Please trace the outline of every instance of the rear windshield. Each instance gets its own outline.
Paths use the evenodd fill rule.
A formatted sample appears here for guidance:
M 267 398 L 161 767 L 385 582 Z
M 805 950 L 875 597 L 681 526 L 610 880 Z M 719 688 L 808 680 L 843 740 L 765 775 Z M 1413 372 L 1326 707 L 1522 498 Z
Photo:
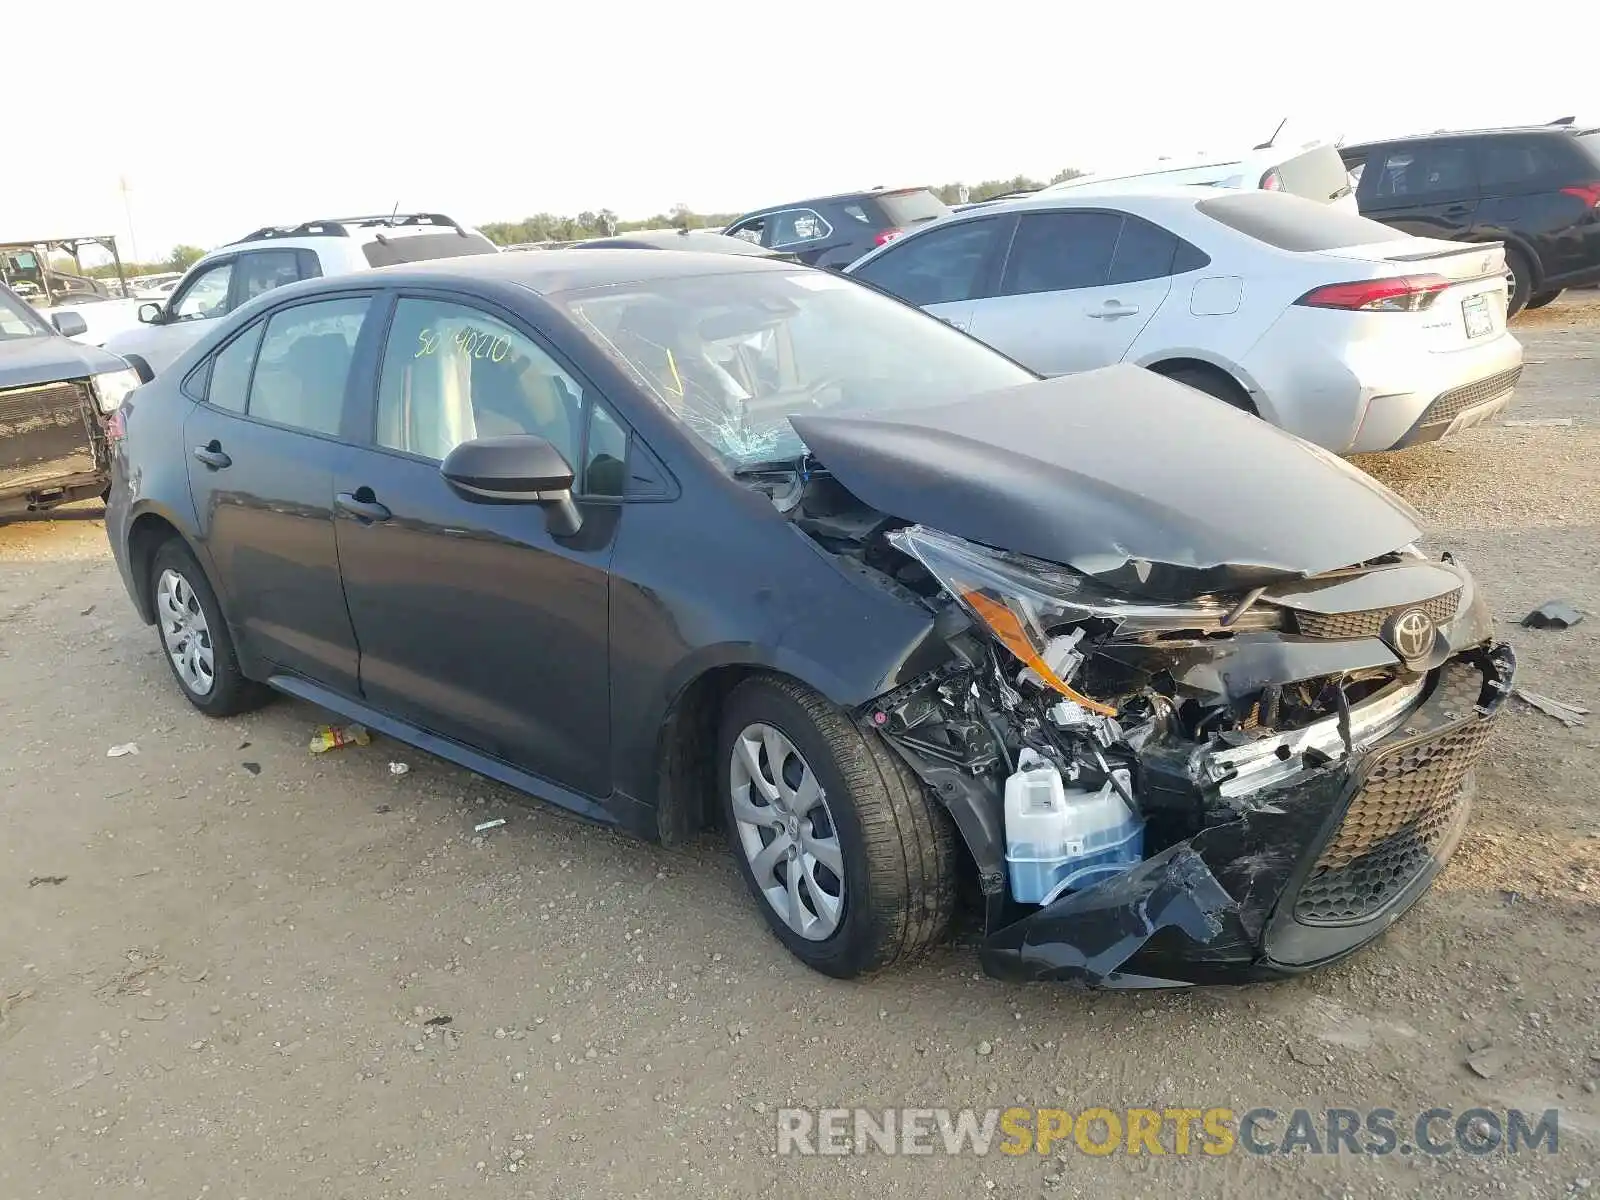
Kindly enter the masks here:
M 1286 251 L 1308 252 L 1408 239 L 1411 235 L 1331 206 L 1284 193 L 1245 191 L 1202 200 L 1195 206 L 1200 213 L 1258 241 Z
M 1324 203 L 1329 203 L 1350 193 L 1351 185 L 1349 173 L 1337 149 L 1328 145 L 1322 145 L 1279 164 L 1276 169 L 1286 192 Z
M 482 235 L 473 232 L 461 233 L 452 230 L 447 232 L 431 233 L 388 237 L 380 234 L 381 240 L 368 243 L 363 247 L 364 256 L 373 268 L 436 259 L 497 252 L 495 245 Z
M 893 226 L 902 227 L 947 215 L 952 210 L 926 188 L 878 195 L 875 199 Z

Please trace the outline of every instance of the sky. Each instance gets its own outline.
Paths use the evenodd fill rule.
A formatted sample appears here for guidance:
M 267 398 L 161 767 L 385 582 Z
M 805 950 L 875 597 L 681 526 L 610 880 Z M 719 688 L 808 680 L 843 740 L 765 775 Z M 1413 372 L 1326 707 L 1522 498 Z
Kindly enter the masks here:
M 7 152 L 0 170 L 0 239 L 114 232 L 124 257 L 161 258 L 178 242 L 210 248 L 262 225 L 400 209 L 441 211 L 470 224 L 608 207 L 624 218 L 648 217 L 682 201 L 698 211 L 735 211 L 853 188 L 1050 175 L 1063 167 L 1108 170 L 1158 157 L 1247 149 L 1288 118 L 1281 140 L 1361 139 L 1447 128 L 1543 122 L 1567 115 L 1600 125 L 1600 6 L 1582 2 L 1552 23 L 1473 19 L 1504 11 L 1478 0 L 1458 0 L 1446 21 L 1436 7 L 1348 0 L 1339 3 L 1008 0 L 676 0 L 668 4 L 368 3 L 355 0 L 212 0 L 8 1 L 4 92 L 28 102 L 9 109 Z

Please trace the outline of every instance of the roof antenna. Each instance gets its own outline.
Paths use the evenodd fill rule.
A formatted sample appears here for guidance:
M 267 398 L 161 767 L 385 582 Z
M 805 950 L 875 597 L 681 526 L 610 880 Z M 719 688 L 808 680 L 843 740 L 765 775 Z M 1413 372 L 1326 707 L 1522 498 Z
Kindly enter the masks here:
M 392 211 L 388 224 L 392 227 L 394 224 L 398 213 L 399 201 L 397 200 Z
M 1287 122 L 1287 116 L 1281 121 L 1267 141 L 1254 147 L 1253 150 L 1265 150 L 1273 148 L 1276 138 Z
M 1552 126 L 1572 126 L 1575 122 L 1575 116 L 1565 116 L 1548 123 Z

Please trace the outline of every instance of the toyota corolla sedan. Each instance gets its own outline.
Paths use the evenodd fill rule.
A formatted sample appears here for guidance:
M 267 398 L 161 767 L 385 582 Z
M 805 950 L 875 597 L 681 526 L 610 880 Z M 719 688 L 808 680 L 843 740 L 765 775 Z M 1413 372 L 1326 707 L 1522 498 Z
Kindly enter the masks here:
M 1340 454 L 1400 449 L 1446 436 L 1486 421 L 1508 405 L 1522 369 L 1523 347 L 1507 329 L 1504 247 L 1413 237 L 1335 206 L 1280 192 L 1195 187 L 1107 192 L 1108 186 L 1060 191 L 974 209 L 918 227 L 850 265 L 846 273 L 916 304 L 1047 376 L 1127 362 L 1158 371 Z
M 1048 381 L 919 310 L 841 276 L 763 258 L 617 249 L 447 260 L 280 287 L 235 312 L 118 411 L 107 533 L 134 606 L 155 630 L 177 686 L 202 714 L 235 714 L 279 690 L 579 813 L 672 844 L 720 824 L 759 912 L 787 949 L 817 970 L 845 978 L 907 959 L 945 936 L 963 876 L 985 907 L 984 966 L 1001 977 L 1140 987 L 1281 976 L 1335 960 L 1370 941 L 1413 904 L 1454 848 L 1467 820 L 1474 769 L 1515 668 L 1468 570 L 1417 551 L 1417 516 L 1394 495 L 1324 451 L 1149 371 L 1124 365 Z

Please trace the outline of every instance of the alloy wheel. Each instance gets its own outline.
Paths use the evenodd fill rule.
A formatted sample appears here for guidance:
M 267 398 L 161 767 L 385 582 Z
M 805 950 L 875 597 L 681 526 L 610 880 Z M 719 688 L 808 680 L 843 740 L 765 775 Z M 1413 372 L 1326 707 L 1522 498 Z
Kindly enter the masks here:
M 786 735 L 770 725 L 759 723 L 747 726 L 734 742 L 729 769 L 733 810 L 739 841 L 758 887 L 781 920 L 796 934 L 811 941 L 825 940 L 839 928 L 845 909 L 844 870 L 838 830 L 815 772 Z
M 199 599 L 189 581 L 180 573 L 170 568 L 163 571 L 157 583 L 156 607 L 163 645 L 183 686 L 195 696 L 208 696 L 215 685 L 215 665 L 211 631 Z

